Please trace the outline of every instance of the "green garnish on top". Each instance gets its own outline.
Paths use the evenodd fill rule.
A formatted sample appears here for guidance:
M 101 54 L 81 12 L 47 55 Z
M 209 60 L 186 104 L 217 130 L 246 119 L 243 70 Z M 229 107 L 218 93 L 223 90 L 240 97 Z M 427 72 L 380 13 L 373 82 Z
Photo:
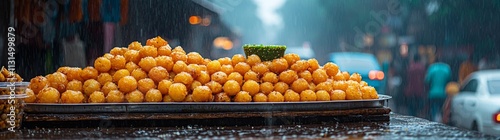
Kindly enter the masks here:
M 259 56 L 262 61 L 270 61 L 277 58 L 283 57 L 286 49 L 286 46 L 284 45 L 272 45 L 252 44 L 245 44 L 243 47 L 245 54 L 247 57 L 253 54 L 255 54 Z

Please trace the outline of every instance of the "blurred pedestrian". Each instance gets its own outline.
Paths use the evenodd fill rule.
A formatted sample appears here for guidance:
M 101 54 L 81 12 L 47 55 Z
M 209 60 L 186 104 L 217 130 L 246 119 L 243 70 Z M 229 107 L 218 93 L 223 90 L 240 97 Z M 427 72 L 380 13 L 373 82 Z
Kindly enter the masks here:
M 439 121 L 442 111 L 442 107 L 446 98 L 445 88 L 447 84 L 451 79 L 451 69 L 449 65 L 445 63 L 441 62 L 440 63 L 438 58 L 437 62 L 430 65 L 427 71 L 427 75 L 425 77 L 425 81 L 430 87 L 428 98 L 431 106 L 430 107 L 431 112 L 430 115 L 430 119 L 434 121 Z
M 463 81 L 468 75 L 477 70 L 477 69 L 473 62 L 472 61 L 472 56 L 469 56 L 467 60 L 461 63 L 459 70 L 459 77 L 458 77 L 460 85 Z
M 425 117 L 425 115 L 421 114 L 422 109 L 425 101 L 426 100 L 425 95 L 425 87 L 424 83 L 425 71 L 425 65 L 421 63 L 419 54 L 415 54 L 413 58 L 413 62 L 411 62 L 408 69 L 407 76 L 408 83 L 406 84 L 405 91 L 404 96 L 405 94 L 405 101 L 407 105 L 408 114 L 412 116 Z
M 444 103 L 443 108 L 442 123 L 450 125 L 453 125 L 450 119 L 451 111 L 451 103 L 453 96 L 454 96 L 459 92 L 460 84 L 456 82 L 449 82 L 446 87 L 447 98 L 446 99 Z

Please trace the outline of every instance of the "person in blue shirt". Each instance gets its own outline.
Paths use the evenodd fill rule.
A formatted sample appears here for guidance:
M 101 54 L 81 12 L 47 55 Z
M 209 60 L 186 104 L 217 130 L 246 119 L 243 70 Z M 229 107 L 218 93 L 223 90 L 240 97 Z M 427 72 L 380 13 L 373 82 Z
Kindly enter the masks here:
M 427 71 L 427 73 L 425 77 L 425 83 L 429 85 L 429 93 L 428 97 L 430 102 L 430 119 L 436 121 L 437 121 L 439 116 L 438 115 L 442 113 L 442 107 L 446 98 L 446 94 L 445 89 L 447 84 L 451 79 L 451 69 L 449 65 L 445 63 L 441 62 L 437 62 L 435 63 L 430 65 Z

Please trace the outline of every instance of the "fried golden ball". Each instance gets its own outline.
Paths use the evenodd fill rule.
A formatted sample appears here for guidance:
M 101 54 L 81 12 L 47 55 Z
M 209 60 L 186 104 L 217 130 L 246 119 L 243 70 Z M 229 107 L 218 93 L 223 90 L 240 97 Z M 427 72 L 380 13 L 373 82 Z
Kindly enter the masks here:
M 227 94 L 229 95 L 227 96 L 235 96 L 239 91 L 240 93 L 241 88 L 239 83 L 237 81 L 233 80 L 228 80 L 223 86 L 223 91 Z
M 106 97 L 103 92 L 97 91 L 96 91 L 91 94 L 90 95 L 88 98 L 88 103 L 105 103 L 106 101 Z
M 82 76 L 81 78 L 81 74 L 83 70 L 81 68 L 75 67 L 70 68 L 67 72 L 68 73 L 65 73 L 66 76 L 68 81 L 75 80 L 83 81 Z
M 246 72 L 244 76 L 244 81 L 252 80 L 256 81 L 260 81 L 259 75 L 255 72 L 251 70 L 247 72 Z
M 128 70 L 124 69 L 119 69 L 121 70 L 116 71 L 114 75 L 113 76 L 113 82 L 114 82 L 118 83 L 120 79 L 126 76 L 130 76 L 130 72 Z
M 362 96 L 363 99 L 376 99 L 380 98 L 378 96 L 378 94 L 375 88 L 371 86 L 365 86 L 361 88 Z
M 47 87 L 43 89 L 38 93 L 36 98 L 38 99 L 37 102 L 40 103 L 58 103 L 60 98 L 60 94 L 58 90 L 52 87 Z
M 71 80 L 73 81 L 68 82 L 66 89 L 67 90 L 79 91 L 83 91 L 83 85 L 81 81 L 75 80 Z
M 269 70 L 268 66 L 263 63 L 258 63 L 254 65 L 251 70 L 255 72 L 260 75 L 264 75 L 265 73 L 269 72 Z
M 168 80 L 163 80 L 159 82 L 158 85 L 158 89 L 161 93 L 165 95 L 166 94 L 168 94 L 169 88 L 172 84 L 172 81 Z
M 295 63 L 295 62 L 300 60 L 300 56 L 298 54 L 292 53 L 287 53 L 289 54 L 285 54 L 283 57 L 287 62 L 289 65 L 290 66 Z
M 137 50 L 137 51 L 141 49 L 142 48 L 142 44 L 140 42 L 136 41 L 133 42 L 128 45 L 128 49 L 131 50 Z
M 62 92 L 60 99 L 61 97 L 61 102 L 64 103 L 83 103 L 85 98 L 83 94 L 79 91 L 70 90 L 66 90 L 63 94 Z
M 211 81 L 205 84 L 205 85 L 209 87 L 214 95 L 215 94 L 222 92 L 223 89 L 221 84 L 215 81 Z
M 169 75 L 168 71 L 164 68 L 160 66 L 155 66 L 157 67 L 153 67 L 149 72 L 148 75 L 153 81 L 157 83 L 164 79 L 168 78 L 169 76 Z
M 84 80 L 93 79 L 97 79 L 98 75 L 98 71 L 93 67 L 89 66 L 90 67 L 87 67 L 82 70 L 81 77 Z
M 350 79 L 350 75 L 349 72 L 345 71 L 343 71 L 342 74 L 343 75 L 345 80 L 349 80 Z
M 111 68 L 111 61 L 108 59 L 104 57 L 100 57 L 96 59 L 94 63 L 94 67 L 100 72 L 108 72 Z
M 139 51 L 140 56 L 144 58 L 145 57 L 153 57 L 153 58 L 158 56 L 157 48 L 153 46 L 143 46 Z
M 358 86 L 354 86 L 350 85 L 346 90 L 346 99 L 349 100 L 358 100 L 362 99 L 362 94 Z
M 95 91 L 100 91 L 101 89 L 101 84 L 97 81 L 93 79 L 88 79 L 90 80 L 86 80 L 83 85 L 83 90 L 85 95 L 88 96 Z
M 191 52 L 187 54 L 187 62 L 190 64 L 202 64 L 204 60 L 202 56 L 199 53 L 195 52 Z
M 211 80 L 214 81 L 218 82 L 218 83 L 222 84 L 226 83 L 227 79 L 227 75 L 223 72 L 219 71 L 220 72 L 216 72 L 211 75 Z
M 97 76 L 97 81 L 102 85 L 103 85 L 108 82 L 112 82 L 113 81 L 113 77 L 108 73 L 100 73 L 98 77 Z
M 25 92 L 27 96 L 27 97 L 23 99 L 26 103 L 32 103 L 36 102 L 36 96 L 34 92 L 29 88 L 28 87 L 25 91 Z
M 231 58 L 227 57 L 222 57 L 224 58 L 220 58 L 216 61 L 220 61 L 218 62 L 222 65 L 231 65 L 232 67 L 232 62 Z
M 268 96 L 266 94 L 262 93 L 258 93 L 254 95 L 253 96 L 253 102 L 268 102 Z
M 186 85 L 190 85 L 194 80 L 192 76 L 189 73 L 185 72 L 180 72 L 182 73 L 178 73 L 174 78 L 174 82 L 177 83 L 182 83 Z
M 104 94 L 106 97 L 110 91 L 114 90 L 118 90 L 118 86 L 114 83 L 112 82 L 108 82 L 106 83 L 102 86 L 101 90 Z
M 50 84 L 47 78 L 42 76 L 36 76 L 36 77 L 31 79 L 30 82 L 29 86 L 28 87 L 36 94 L 38 94 L 40 90 L 42 90 L 44 88 L 49 86 Z M 0 75 L 2 75 L 1 73 Z
M 145 79 L 142 79 L 138 81 L 137 82 L 137 88 L 140 92 L 145 93 L 149 91 L 151 89 L 155 89 L 156 87 L 155 83 L 152 79 L 148 78 L 143 78 Z
M 361 85 L 359 86 L 363 87 L 368 86 L 368 83 L 364 81 L 362 81 L 358 83 Z
M 284 101 L 289 102 L 297 102 L 301 100 L 300 94 L 292 90 L 287 90 L 284 95 Z
M 136 90 L 138 85 L 137 81 L 134 77 L 130 76 L 126 76 L 122 78 L 121 78 L 118 83 L 118 89 L 122 92 L 128 93 L 129 92 Z
M 330 94 L 330 93 L 324 90 L 319 90 L 316 92 L 317 100 L 318 101 L 329 101 L 331 99 Z
M 172 99 L 174 101 L 179 102 L 184 101 L 185 98 L 187 94 L 187 89 L 185 85 L 181 83 L 173 83 L 169 88 L 168 94 Z
M 140 68 L 136 63 L 132 62 L 128 62 L 125 67 L 131 74 L 133 71 L 134 70 Z
M 194 102 L 192 96 L 193 98 L 192 94 L 188 94 L 185 98 L 183 102 Z
M 279 81 L 283 82 L 287 84 L 291 84 L 296 80 L 298 79 L 298 76 L 296 72 L 292 70 L 286 70 L 279 74 Z
M 305 60 L 299 60 L 297 61 L 290 66 L 290 70 L 291 69 L 297 72 L 301 72 L 307 70 L 309 67 L 309 63 Z
M 219 61 L 212 61 L 208 63 L 207 66 L 207 71 L 210 73 L 208 74 L 212 74 L 221 70 L 221 65 Z
M 320 82 L 325 82 L 328 78 L 328 76 L 325 70 L 321 69 L 317 69 L 312 73 L 313 81 L 316 84 L 322 83 Z
M 231 100 L 229 96 L 225 93 L 221 92 L 223 93 L 217 93 L 215 96 L 215 97 L 214 101 L 217 102 L 231 102 Z
M 102 56 L 108 59 L 110 59 L 114 57 L 115 56 L 109 53 L 106 53 Z
M 164 95 L 163 100 L 163 102 L 174 102 L 172 98 L 171 99 L 170 95 Z
M 125 65 L 127 61 L 126 61 L 125 57 L 124 57 L 121 55 L 115 55 L 114 57 L 110 59 L 111 64 L 111 68 L 115 70 L 121 69 L 125 68 Z
M 248 63 L 242 62 L 237 63 L 234 67 L 234 71 L 240 73 L 242 75 L 243 75 L 251 69 L 250 65 L 246 64 Z
M 246 62 L 246 60 L 245 56 L 244 56 L 241 54 L 235 54 L 234 56 L 233 54 L 232 61 L 232 65 L 235 66 L 237 66 L 235 65 L 241 62 Z
M 194 89 L 192 94 L 192 98 L 194 102 L 206 102 L 210 101 L 212 94 L 212 92 L 208 86 L 199 86 Z
M 137 90 L 135 90 L 131 92 L 126 94 L 125 97 L 125 99 L 128 101 L 126 102 L 133 103 L 139 103 L 144 101 L 144 94 Z M 161 100 L 163 100 L 163 97 L 161 97 Z
M 160 66 L 164 68 L 169 71 L 171 71 L 173 69 L 174 63 L 171 57 L 167 56 L 159 56 L 155 58 L 157 65 L 158 66 Z
M 236 72 L 232 72 L 234 73 L 229 74 L 227 78 L 229 80 L 233 80 L 237 81 L 241 86 L 243 83 L 243 77 L 240 73 Z
M 122 55 L 127 51 L 129 50 L 127 48 L 115 47 L 114 48 L 110 50 L 110 54 L 115 55 L 115 56 L 118 55 Z
M 188 71 L 187 66 L 187 64 L 183 61 L 179 61 L 175 62 L 175 63 L 172 70 L 173 70 L 173 72 L 177 73 L 186 72 Z
M 261 60 L 259 56 L 254 54 L 251 55 L 247 57 L 249 58 L 247 58 L 246 63 L 250 65 L 251 66 L 253 66 L 258 63 L 261 63 Z
M 343 72 L 338 72 L 334 77 L 333 75 L 333 79 L 337 81 L 346 80 L 343 74 L 341 73 Z
M 143 79 L 147 77 L 147 73 L 141 69 L 139 68 L 140 69 L 136 69 L 132 71 L 131 76 L 132 76 L 136 79 L 138 80 Z
M 334 82 L 333 83 L 333 89 L 336 90 L 341 90 L 346 91 L 348 86 L 348 84 L 344 81 L 336 81 Z
M 163 99 L 163 97 L 160 91 L 156 89 L 150 89 L 145 95 L 144 101 L 149 102 L 161 102 Z
M 329 82 L 330 81 L 327 81 L 320 83 L 315 86 L 315 88 L 318 92 L 320 90 L 331 91 L 335 88 L 333 88 L 333 83 Z
M 142 57 L 141 56 L 139 52 L 140 51 L 134 50 L 130 50 L 128 51 L 123 55 L 126 61 L 129 62 L 133 62 L 137 64 L 139 63 Z
M 303 71 L 298 74 L 299 76 L 299 78 L 303 78 L 305 80 L 309 83 L 311 83 L 313 79 L 312 74 L 308 71 Z
M 361 76 L 359 73 L 354 73 L 350 76 L 349 80 L 353 80 L 357 82 L 361 82 L 362 77 Z
M 46 77 L 49 83 L 50 83 L 50 87 L 56 88 L 59 92 L 64 92 L 66 90 L 66 86 L 68 82 L 65 75 L 63 73 L 59 72 L 55 72 L 55 73 L 47 75 Z
M 157 66 L 156 60 L 152 57 L 145 57 L 143 58 L 142 58 L 138 64 L 145 72 L 149 72 L 150 68 L 151 70 L 152 68 Z
M 289 89 L 289 85 L 283 82 L 279 82 L 275 84 L 274 87 L 274 91 L 275 91 L 279 92 L 283 94 Z
M 303 101 L 316 101 L 317 99 L 316 93 L 312 90 L 305 90 L 301 92 L 300 95 L 300 100 Z
M 234 70 L 232 65 L 222 65 L 220 69 L 220 71 L 221 71 L 227 74 L 227 75 L 231 74 Z
M 253 96 L 259 92 L 260 91 L 260 87 L 259 83 L 255 82 L 257 81 L 251 80 L 246 81 L 243 85 L 242 88 L 243 91 L 247 91 L 251 96 Z
M 268 97 L 268 102 L 284 102 L 284 97 L 280 92 L 274 91 L 272 92 L 267 95 Z
M 167 44 L 167 45 L 159 47 L 157 50 L 158 56 L 170 56 L 170 55 L 172 51 L 171 47 L 169 47 L 171 46 Z
M 240 91 L 236 93 L 235 92 L 234 101 L 237 102 L 250 102 L 252 101 L 252 97 L 248 92 L 244 91 Z
M 174 63 L 175 62 L 180 61 L 187 62 L 187 55 L 185 53 L 177 52 L 172 52 L 170 55 Z
M 211 79 L 210 75 L 205 71 L 201 71 L 197 78 L 195 79 L 198 81 L 203 84 L 204 84 L 208 83 Z
M 312 72 L 313 72 L 320 67 L 320 66 L 317 60 L 313 58 L 312 58 L 307 61 L 309 64 L 309 69 L 308 70 Z
M 72 67 L 64 66 L 59 68 L 58 67 L 57 72 L 60 72 L 64 74 L 68 74 L 67 73 L 71 68 Z M 4 72 L 4 69 L 2 69 L 2 73 L 3 75 L 2 76 L 7 75 L 11 75 L 10 74 L 8 71 Z M 1 67 L 3 68 L 5 67 Z M 9 77 L 11 76 L 7 76 Z
M 330 99 L 333 100 L 345 100 L 346 98 L 346 93 L 342 90 L 333 90 L 330 94 Z
M 110 91 L 106 97 L 106 101 L 109 103 L 121 103 L 125 101 L 125 97 L 124 93 L 120 92 L 122 91 L 117 90 L 114 90 Z
M 168 42 L 159 36 L 157 36 L 157 37 L 149 39 L 146 41 L 146 45 L 148 45 L 153 46 L 157 48 L 163 46 L 168 45 Z
M 182 54 L 186 54 L 186 53 L 182 47 L 180 46 L 175 47 L 173 50 L 172 48 L 172 53 L 177 52 L 181 53 Z
M 267 95 L 267 94 L 271 93 L 274 89 L 274 87 L 272 83 L 268 82 L 263 82 L 265 83 L 261 83 L 260 86 L 260 92 L 261 92 Z
M 189 90 L 192 91 L 197 87 L 199 86 L 203 86 L 203 84 L 201 84 L 198 80 L 197 82 L 196 80 L 192 82 L 189 86 Z
M 325 70 L 326 71 L 328 76 L 332 77 L 336 75 L 339 71 L 339 67 L 335 64 L 331 62 L 328 62 L 323 66 Z
M 273 83 L 273 84 L 278 82 L 279 80 L 278 76 L 274 73 L 272 72 L 268 72 L 264 74 L 261 79 L 263 82 L 268 82 Z
M 292 83 L 291 88 L 294 91 L 298 93 L 300 93 L 305 90 L 309 89 L 309 84 L 305 79 L 301 78 L 298 79 Z
M 281 58 L 277 58 L 279 59 L 274 59 L 272 62 L 270 68 L 269 66 L 270 71 L 274 72 L 275 73 L 280 73 L 288 69 L 289 66 L 287 61 L 285 60 L 287 59 Z
M 202 70 L 201 69 L 198 65 L 199 64 L 189 64 L 187 67 L 187 73 L 188 73 L 194 78 L 192 79 L 196 79 L 199 74 L 200 74 Z

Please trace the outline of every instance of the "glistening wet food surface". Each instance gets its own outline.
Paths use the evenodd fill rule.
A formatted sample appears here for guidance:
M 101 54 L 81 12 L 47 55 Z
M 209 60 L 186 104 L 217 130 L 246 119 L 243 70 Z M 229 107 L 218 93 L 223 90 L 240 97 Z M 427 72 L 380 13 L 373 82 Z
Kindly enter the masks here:
M 238 139 L 243 138 L 295 138 L 299 139 L 306 138 L 358 138 L 391 139 L 405 139 L 409 138 L 428 139 L 499 139 L 492 136 L 485 135 L 478 132 L 465 130 L 459 128 L 447 126 L 443 124 L 428 121 L 423 119 L 395 114 L 390 114 L 390 121 L 368 122 L 351 122 L 347 123 L 335 122 L 327 122 L 311 124 L 289 125 L 260 125 L 252 126 L 248 125 L 242 126 L 212 126 L 186 125 L 171 127 L 140 127 L 82 128 L 26 128 L 14 133 L 4 133 L 0 134 L 1 137 L 10 138 L 98 138 L 147 138 L 151 139 L 172 138 L 179 138 L 196 139 L 207 138 L 211 139 L 230 138 L 234 138 Z

